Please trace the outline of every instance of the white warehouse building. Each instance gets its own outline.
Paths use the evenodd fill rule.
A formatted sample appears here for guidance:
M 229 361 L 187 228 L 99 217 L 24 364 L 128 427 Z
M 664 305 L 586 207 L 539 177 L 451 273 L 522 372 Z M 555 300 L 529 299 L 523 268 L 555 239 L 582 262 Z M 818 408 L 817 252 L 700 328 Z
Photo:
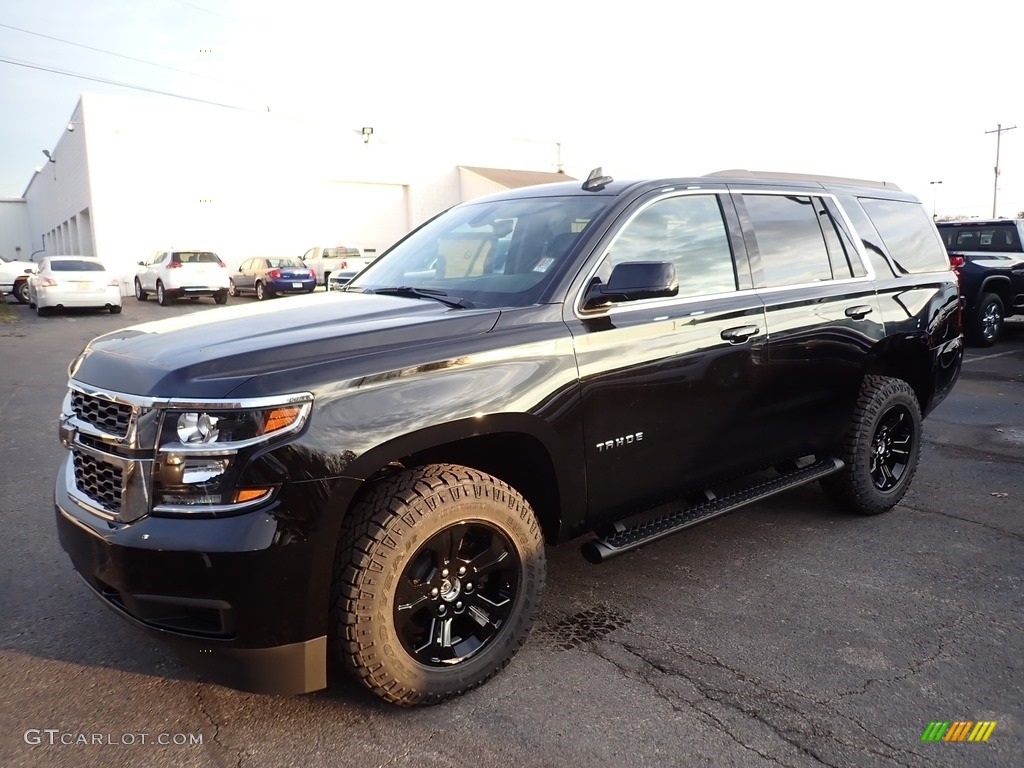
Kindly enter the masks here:
M 560 146 L 553 142 L 490 140 L 475 146 L 466 136 L 389 136 L 381 127 L 340 127 L 206 105 L 84 93 L 60 137 L 27 186 L 23 200 L 0 200 L 0 255 L 12 259 L 68 254 L 94 255 L 123 277 L 126 293 L 137 262 L 162 249 L 190 248 L 216 251 L 231 268 L 252 255 L 302 255 L 309 247 L 345 245 L 379 253 L 425 219 L 456 203 L 507 188 L 570 179 L 560 172 Z

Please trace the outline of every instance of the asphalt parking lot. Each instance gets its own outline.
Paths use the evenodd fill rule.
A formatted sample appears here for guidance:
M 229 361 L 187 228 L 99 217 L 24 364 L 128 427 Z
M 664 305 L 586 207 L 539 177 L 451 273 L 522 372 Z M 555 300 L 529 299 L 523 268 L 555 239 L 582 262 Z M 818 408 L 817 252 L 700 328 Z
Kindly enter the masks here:
M 0 323 L 0 422 L 4 439 L 0 475 L 0 761 L 1 766 L 486 766 L 1021 766 L 1024 745 L 1024 323 L 992 349 L 970 351 L 957 389 L 925 423 L 925 445 L 914 487 L 899 508 L 880 517 L 856 518 L 835 513 L 814 485 L 799 489 L 596 567 L 583 561 L 575 544 L 549 549 L 549 579 L 541 621 L 510 667 L 487 685 L 453 702 L 424 710 L 396 711 L 345 682 L 329 691 L 289 699 L 251 695 L 201 682 L 160 645 L 115 618 L 79 581 L 56 540 L 51 488 L 62 453 L 55 428 L 70 359 L 95 335 L 140 321 L 215 307 L 209 298 L 165 308 L 127 298 L 122 315 L 80 312 L 39 319 L 26 306 L 12 305 L 15 323 Z M 921 742 L 930 721 L 995 721 L 997 725 L 985 743 Z

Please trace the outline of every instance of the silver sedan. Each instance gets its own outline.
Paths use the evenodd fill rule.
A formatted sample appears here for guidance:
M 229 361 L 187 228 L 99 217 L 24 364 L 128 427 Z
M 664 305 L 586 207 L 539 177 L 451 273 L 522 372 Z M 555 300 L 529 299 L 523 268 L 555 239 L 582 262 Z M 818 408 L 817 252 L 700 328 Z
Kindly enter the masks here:
M 122 302 L 119 278 L 106 270 L 100 259 L 84 256 L 54 256 L 41 259 L 38 269 L 29 279 L 29 304 L 34 306 L 38 315 L 43 316 L 55 308 L 85 307 L 104 308 L 115 314 L 122 312 Z

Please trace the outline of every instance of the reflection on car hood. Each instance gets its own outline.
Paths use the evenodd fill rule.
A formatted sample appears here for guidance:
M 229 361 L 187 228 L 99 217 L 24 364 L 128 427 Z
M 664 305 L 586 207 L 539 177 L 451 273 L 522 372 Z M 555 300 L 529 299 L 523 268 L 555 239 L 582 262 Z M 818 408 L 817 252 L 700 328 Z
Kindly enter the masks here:
M 500 313 L 496 310 L 454 310 L 431 300 L 338 292 L 327 295 L 317 294 L 264 304 L 251 304 L 199 312 L 129 327 L 94 339 L 72 367 L 75 380 L 115 392 L 158 397 L 224 397 L 251 377 L 272 374 L 291 376 L 298 391 L 312 386 L 297 369 L 335 364 L 386 349 L 409 348 L 443 337 L 474 335 L 490 331 Z

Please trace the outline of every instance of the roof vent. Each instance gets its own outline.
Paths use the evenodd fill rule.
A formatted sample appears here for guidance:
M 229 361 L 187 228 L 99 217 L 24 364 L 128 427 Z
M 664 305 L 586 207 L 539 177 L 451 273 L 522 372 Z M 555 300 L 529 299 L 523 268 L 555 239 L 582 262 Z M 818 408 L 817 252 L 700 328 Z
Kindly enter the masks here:
M 604 176 L 601 167 L 597 167 L 591 171 L 587 179 L 582 186 L 583 191 L 599 191 L 604 189 L 607 185 L 613 181 L 613 178 L 609 176 Z

